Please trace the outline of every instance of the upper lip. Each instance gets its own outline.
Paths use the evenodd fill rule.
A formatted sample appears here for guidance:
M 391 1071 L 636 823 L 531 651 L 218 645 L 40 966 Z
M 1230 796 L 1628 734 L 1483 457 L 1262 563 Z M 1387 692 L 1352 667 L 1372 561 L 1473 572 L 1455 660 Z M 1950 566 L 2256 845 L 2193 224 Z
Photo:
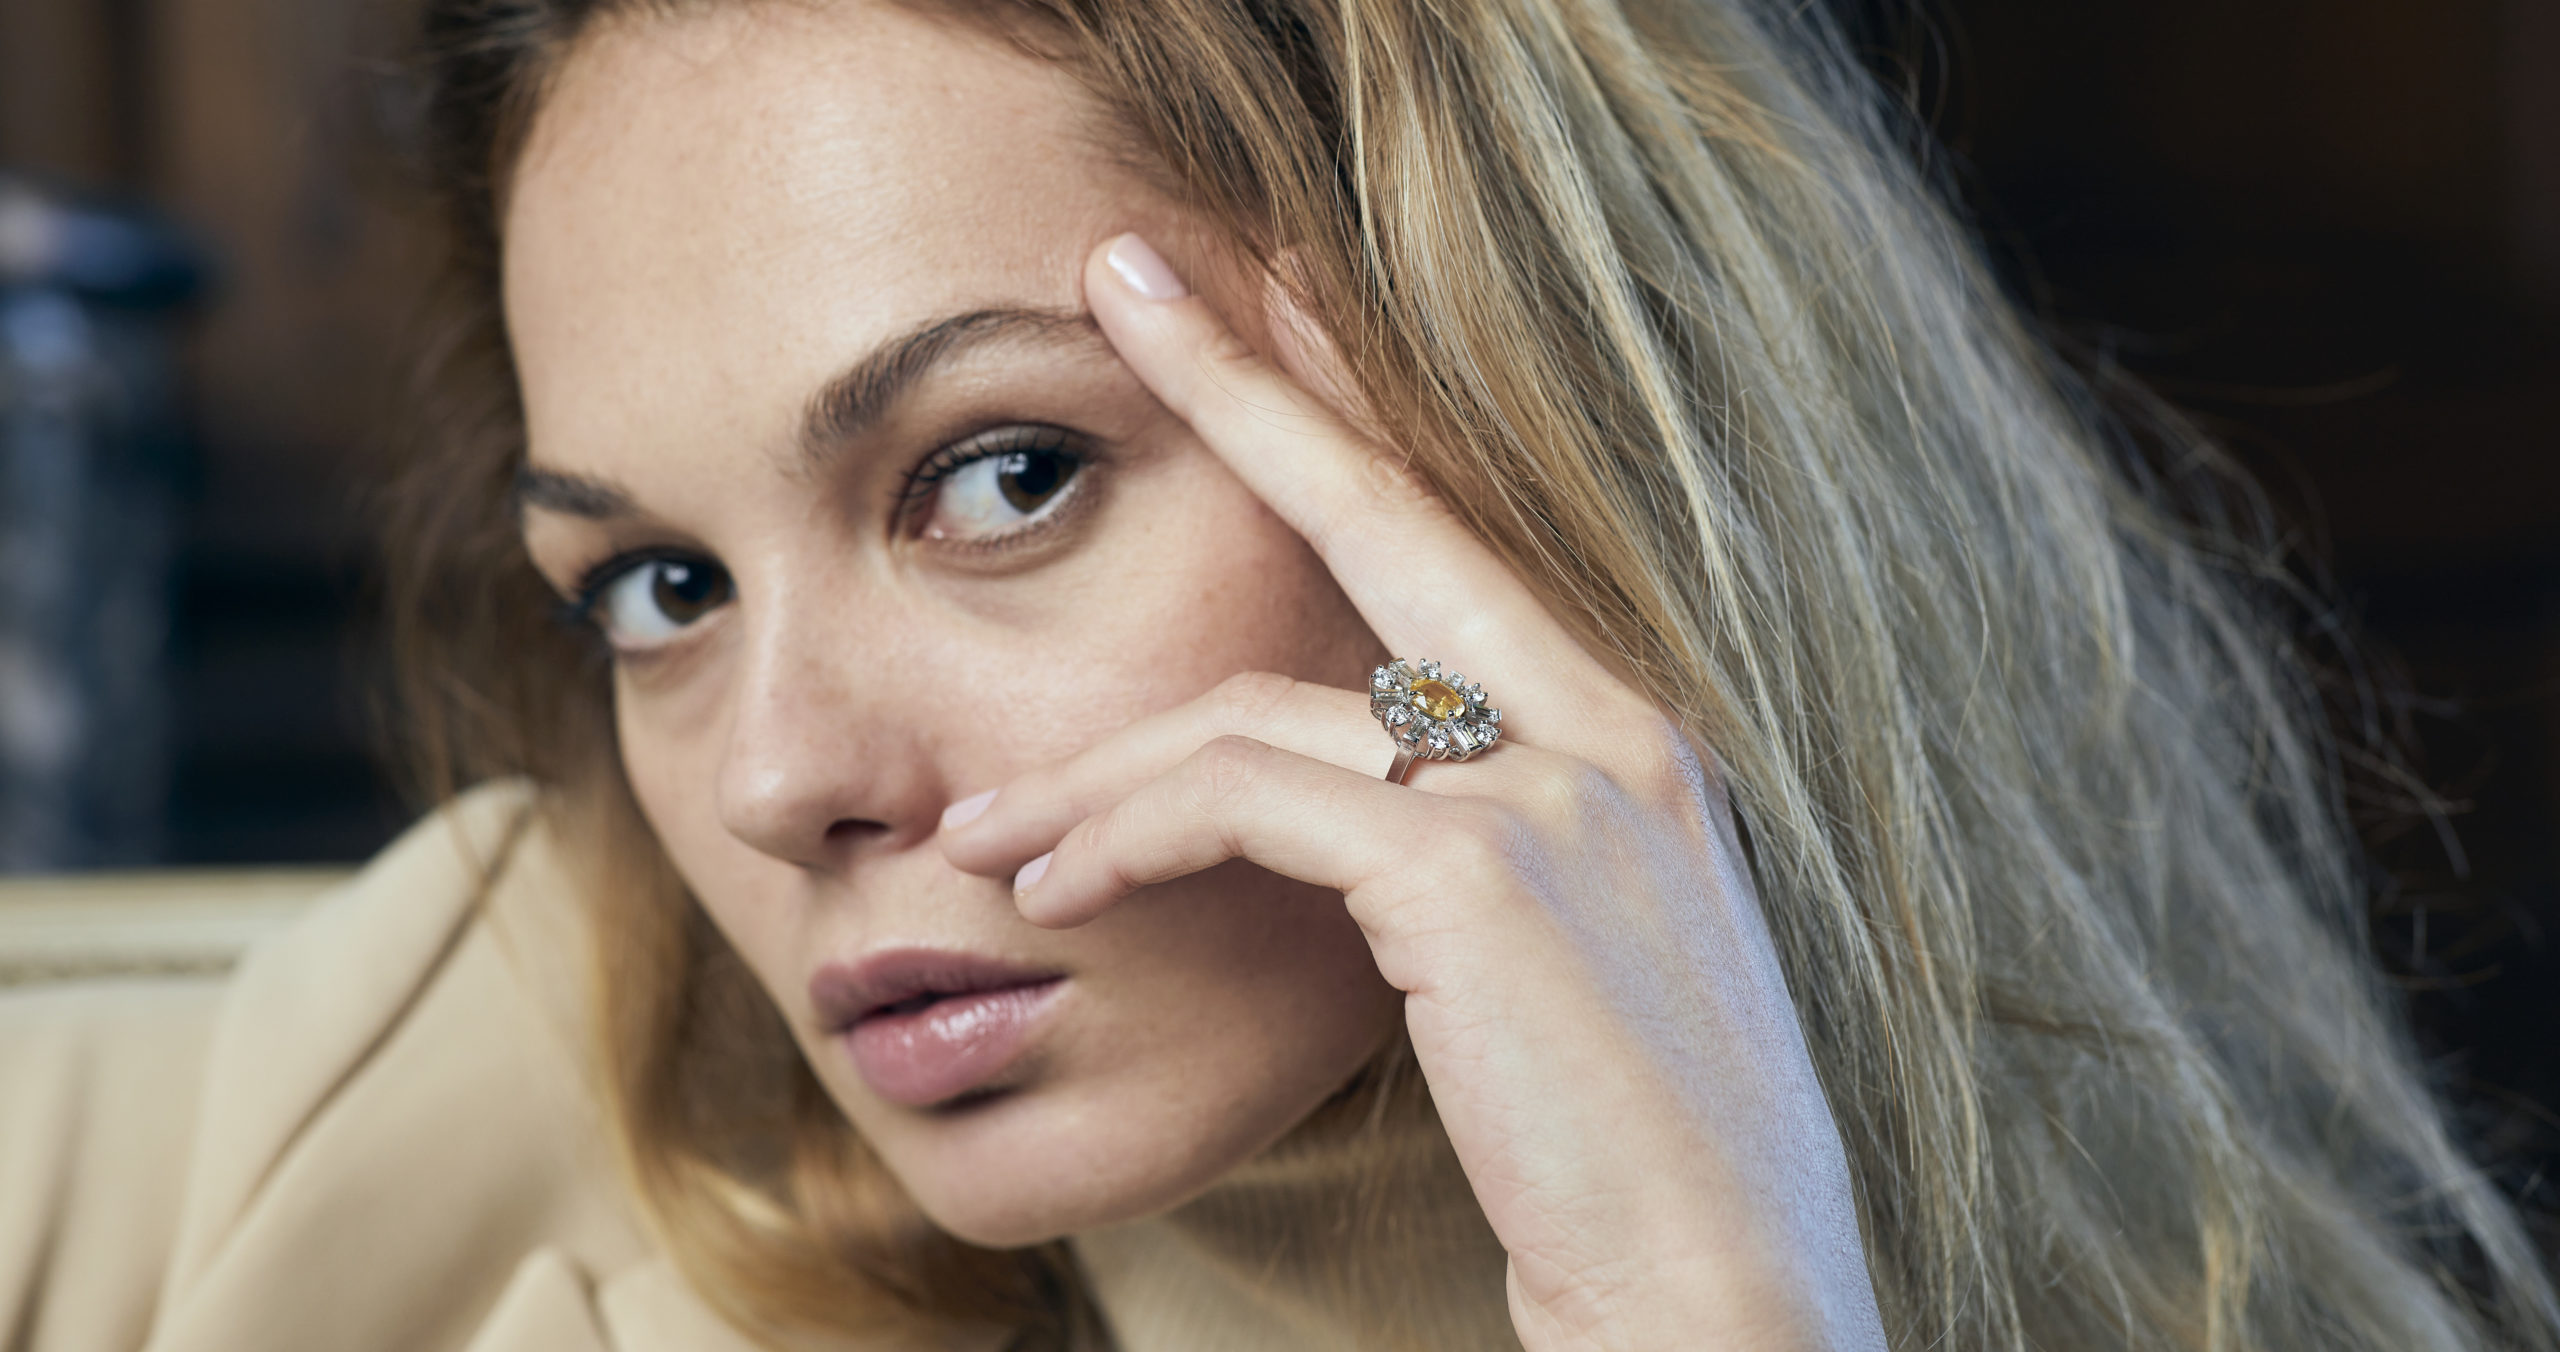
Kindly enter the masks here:
M 810 996 L 820 1023 L 831 1034 L 843 1032 L 883 1008 L 925 995 L 955 996 L 1036 984 L 1059 978 L 1063 973 L 959 951 L 924 948 L 897 948 L 874 953 L 852 964 L 831 963 L 821 968 L 811 979 Z

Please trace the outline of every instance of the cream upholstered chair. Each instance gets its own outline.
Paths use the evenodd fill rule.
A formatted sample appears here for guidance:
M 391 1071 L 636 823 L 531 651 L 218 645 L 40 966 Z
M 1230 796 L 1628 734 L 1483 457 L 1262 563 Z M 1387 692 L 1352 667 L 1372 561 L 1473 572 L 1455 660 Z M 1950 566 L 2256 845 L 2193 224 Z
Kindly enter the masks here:
M 109 977 L 217 973 L 228 969 L 252 942 L 287 923 L 327 889 L 353 875 L 349 869 L 311 867 L 149 871 L 0 878 L 0 987 Z

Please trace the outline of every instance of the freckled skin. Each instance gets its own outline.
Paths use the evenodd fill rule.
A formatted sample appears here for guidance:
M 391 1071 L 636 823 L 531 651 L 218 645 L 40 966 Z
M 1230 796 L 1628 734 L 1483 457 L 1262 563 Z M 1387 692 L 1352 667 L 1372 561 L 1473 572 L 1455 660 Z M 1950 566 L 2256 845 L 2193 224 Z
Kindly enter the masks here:
M 1079 930 L 1042 931 L 1019 918 L 1004 880 L 960 874 L 934 846 L 942 808 L 1252 669 L 1357 689 L 1384 651 L 1311 550 L 1152 398 L 1098 338 L 1023 339 L 969 352 L 833 458 L 813 465 L 796 439 L 810 397 L 855 358 L 926 320 L 986 305 L 1078 309 L 1081 262 L 1100 239 L 1141 229 L 1221 295 L 1211 253 L 1178 213 L 1078 132 L 1094 114 L 1068 77 L 979 34 L 882 5 L 732 7 L 609 23 L 568 59 L 535 125 L 507 207 L 505 297 L 536 466 L 617 485 L 640 510 L 623 521 L 530 510 L 526 538 L 539 567 L 561 589 L 618 552 L 659 547 L 717 563 L 734 581 L 734 598 L 616 676 L 622 755 L 643 810 L 693 891 L 766 985 L 829 1091 L 930 1215 L 952 1232 L 989 1244 L 1028 1243 L 1174 1205 L 1288 1130 L 1386 1042 L 1401 1008 L 1336 895 L 1236 861 L 1145 890 Z M 988 1101 L 957 1111 L 909 1110 L 875 1096 L 813 1018 L 807 983 L 820 965 L 904 944 L 962 949 L 1068 973 L 1057 1016 Z M 901 475 L 962 432 L 1010 421 L 1070 426 L 1098 455 L 1060 499 L 1059 527 L 1007 553 L 972 553 L 890 521 Z

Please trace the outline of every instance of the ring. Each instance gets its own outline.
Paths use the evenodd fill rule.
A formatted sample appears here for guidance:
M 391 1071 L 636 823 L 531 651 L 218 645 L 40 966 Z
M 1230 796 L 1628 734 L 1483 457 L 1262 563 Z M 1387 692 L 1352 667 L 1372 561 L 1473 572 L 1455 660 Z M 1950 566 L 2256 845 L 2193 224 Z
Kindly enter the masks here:
M 1396 756 L 1384 778 L 1402 785 L 1416 760 L 1466 760 L 1500 738 L 1501 710 L 1487 706 L 1483 689 L 1455 673 L 1445 673 L 1435 660 L 1396 660 L 1374 669 L 1370 682 L 1371 710 L 1395 742 Z

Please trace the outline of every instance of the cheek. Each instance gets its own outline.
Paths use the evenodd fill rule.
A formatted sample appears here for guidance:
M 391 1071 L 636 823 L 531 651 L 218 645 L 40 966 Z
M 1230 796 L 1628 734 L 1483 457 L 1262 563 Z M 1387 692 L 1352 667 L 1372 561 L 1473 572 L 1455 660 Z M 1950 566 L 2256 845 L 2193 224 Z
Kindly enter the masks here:
M 616 734 L 625 774 L 636 800 L 654 832 L 698 892 L 702 880 L 693 877 L 690 866 L 704 857 L 708 843 L 701 828 L 716 820 L 717 739 L 704 717 L 716 711 L 699 708 L 669 708 L 664 698 L 635 692 L 628 677 L 617 674 L 614 698 Z
M 1150 513 L 1127 529 L 1108 566 L 1113 598 L 1108 606 L 1088 608 L 1090 650 L 1127 670 L 1124 689 L 1147 691 L 1150 708 L 1171 707 L 1242 671 L 1276 671 L 1319 683 L 1357 690 L 1384 650 L 1310 546 L 1202 447 L 1167 468 L 1145 498 L 1179 507 Z
M 1223 1103 L 1271 1090 L 1284 1102 L 1328 1092 L 1379 1044 L 1401 1005 L 1401 996 L 1381 978 L 1364 936 L 1347 912 L 1339 894 L 1270 873 L 1241 861 L 1232 861 L 1125 903 L 1125 923 L 1145 949 L 1147 977 L 1138 997 L 1148 1006 L 1144 1022 L 1186 1048 L 1167 1047 L 1164 1065 L 1181 1068 L 1177 1078 L 1206 1100 Z M 1283 1112 L 1291 1116 L 1308 1105 L 1285 1102 Z
M 745 845 L 723 827 L 718 805 L 719 758 L 724 732 L 721 711 L 712 700 L 689 696 L 637 695 L 618 677 L 615 697 L 617 736 L 626 777 L 644 819 L 694 896 L 753 969 L 769 975 L 768 959 L 784 945 L 778 909 L 759 902 L 761 880 L 772 872 L 772 862 Z

